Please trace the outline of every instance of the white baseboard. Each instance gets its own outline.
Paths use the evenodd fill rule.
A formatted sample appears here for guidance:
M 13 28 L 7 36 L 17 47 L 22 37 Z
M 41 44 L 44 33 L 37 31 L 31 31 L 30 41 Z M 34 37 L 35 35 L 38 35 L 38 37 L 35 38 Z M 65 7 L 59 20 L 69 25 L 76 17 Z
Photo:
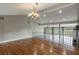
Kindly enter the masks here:
M 3 41 L 0 42 L 0 43 L 4 43 L 13 41 L 20 40 L 27 38 L 32 38 L 32 36 L 28 36 L 30 37 L 24 37 L 15 39 L 11 39 Z

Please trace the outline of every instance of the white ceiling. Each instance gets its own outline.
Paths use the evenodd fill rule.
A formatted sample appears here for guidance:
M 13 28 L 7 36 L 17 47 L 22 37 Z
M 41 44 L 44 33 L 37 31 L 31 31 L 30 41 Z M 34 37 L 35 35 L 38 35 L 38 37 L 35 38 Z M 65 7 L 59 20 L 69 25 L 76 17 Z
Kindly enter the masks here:
M 66 3 L 62 3 L 64 4 L 58 3 L 39 3 L 37 11 L 39 12 L 40 16 L 41 17 L 37 20 L 34 21 L 38 23 L 45 24 L 50 23 L 51 24 L 57 22 L 64 22 L 71 21 L 69 22 L 76 21 L 77 21 L 78 17 L 77 14 L 78 16 L 77 5 L 78 4 L 74 4 L 68 3 L 70 4 Z M 31 3 L 23 3 L 25 4 L 21 3 L 0 3 L 0 15 L 26 15 L 32 11 L 33 4 Z M 57 11 L 61 10 L 63 12 L 61 14 Z M 46 14 L 46 16 L 42 16 L 45 14 Z
M 41 24 L 44 24 L 44 23 L 47 24 L 48 23 L 52 24 L 52 23 L 56 23 L 58 22 L 61 23 L 61 22 L 74 22 L 78 20 L 78 10 L 77 9 L 79 8 L 77 6 L 76 4 L 75 4 L 65 7 L 64 8 L 56 9 L 56 10 L 53 9 L 52 11 L 49 10 L 48 12 L 46 13 L 46 16 L 44 16 L 42 15 L 39 20 L 37 20 L 37 22 L 41 23 Z M 62 11 L 62 13 L 59 13 L 60 10 Z M 53 11 L 54 10 L 54 11 Z
M 33 3 L 23 3 L 25 4 L 21 3 L 0 3 L 0 15 L 25 15 L 32 11 L 33 5 Z M 53 6 L 57 4 L 55 3 L 50 3 L 52 4 L 48 3 L 39 3 L 37 11 L 40 11 L 51 6 Z

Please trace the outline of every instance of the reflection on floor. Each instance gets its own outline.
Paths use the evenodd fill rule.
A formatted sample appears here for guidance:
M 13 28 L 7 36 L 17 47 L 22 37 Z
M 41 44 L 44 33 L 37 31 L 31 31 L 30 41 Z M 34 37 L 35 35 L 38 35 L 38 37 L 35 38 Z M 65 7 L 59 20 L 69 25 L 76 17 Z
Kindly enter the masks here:
M 24 39 L 11 42 L 1 43 L 0 46 L 0 54 L 3 55 L 62 55 L 69 54 L 67 55 L 79 54 L 79 47 L 66 47 L 56 43 L 52 43 L 48 41 L 37 38 L 27 38 L 29 39 Z

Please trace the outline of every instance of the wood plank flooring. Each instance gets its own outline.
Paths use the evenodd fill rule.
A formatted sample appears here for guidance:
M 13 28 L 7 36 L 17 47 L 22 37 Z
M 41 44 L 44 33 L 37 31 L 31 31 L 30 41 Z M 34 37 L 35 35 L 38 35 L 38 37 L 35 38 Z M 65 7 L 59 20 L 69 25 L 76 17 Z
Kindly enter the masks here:
M 0 43 L 0 55 L 78 55 L 79 53 L 79 47 L 67 47 L 60 45 L 56 43 L 52 43 L 45 40 L 40 39 L 36 38 L 27 38 L 29 39 L 24 39 L 10 42 L 2 43 Z

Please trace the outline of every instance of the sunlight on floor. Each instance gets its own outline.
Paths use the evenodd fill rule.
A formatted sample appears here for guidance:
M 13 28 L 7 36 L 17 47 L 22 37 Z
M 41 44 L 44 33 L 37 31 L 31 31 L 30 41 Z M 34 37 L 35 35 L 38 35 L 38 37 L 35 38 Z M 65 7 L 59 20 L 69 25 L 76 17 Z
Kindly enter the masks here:
M 34 51 L 33 55 L 37 55 L 37 51 L 35 47 L 34 49 Z
M 42 42 L 41 47 L 41 49 L 44 49 L 44 44 Z

